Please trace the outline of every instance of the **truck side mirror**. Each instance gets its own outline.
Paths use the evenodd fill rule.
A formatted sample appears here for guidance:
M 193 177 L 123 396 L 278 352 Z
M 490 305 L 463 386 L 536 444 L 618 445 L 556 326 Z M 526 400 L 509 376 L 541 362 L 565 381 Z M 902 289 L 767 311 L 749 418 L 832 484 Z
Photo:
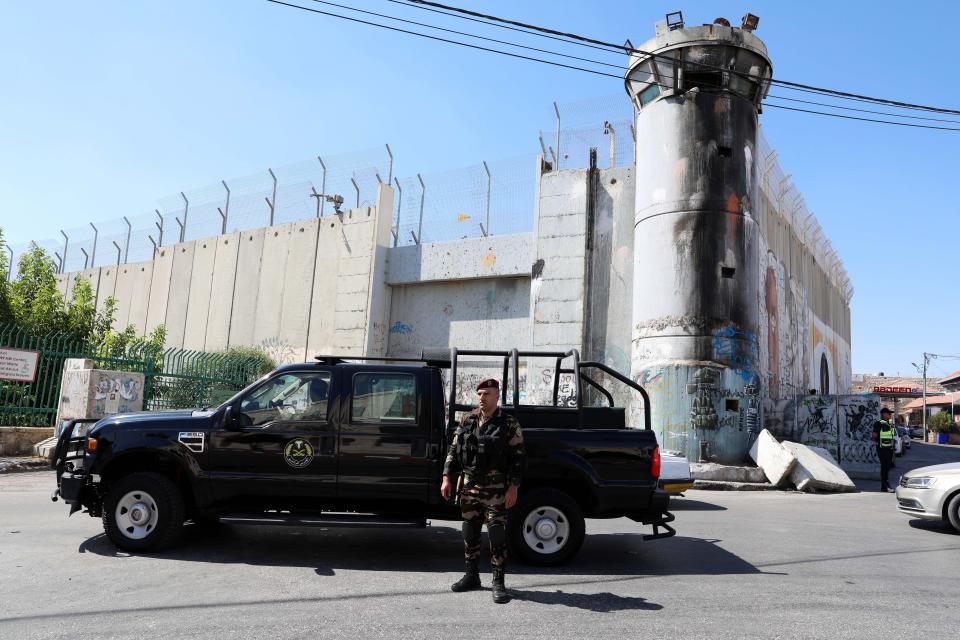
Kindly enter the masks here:
M 240 430 L 240 422 L 239 418 L 240 414 L 239 408 L 239 403 L 234 403 L 226 407 L 223 424 L 225 429 L 230 430 Z

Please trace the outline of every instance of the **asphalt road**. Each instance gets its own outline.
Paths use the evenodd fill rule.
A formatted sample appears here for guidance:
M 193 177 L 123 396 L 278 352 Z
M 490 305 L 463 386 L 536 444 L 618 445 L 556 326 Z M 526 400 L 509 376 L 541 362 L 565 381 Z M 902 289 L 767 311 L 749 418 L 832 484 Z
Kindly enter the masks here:
M 189 528 L 180 548 L 149 557 L 118 553 L 103 537 L 99 521 L 78 513 L 68 520 L 66 507 L 47 498 L 55 480 L 49 471 L 0 475 L 0 638 L 283 638 L 452 637 L 539 638 L 956 638 L 960 624 L 960 536 L 944 526 L 914 521 L 896 511 L 894 495 L 876 493 L 877 483 L 862 482 L 862 494 L 808 495 L 791 492 L 691 492 L 675 502 L 677 537 L 642 543 L 638 526 L 628 520 L 588 521 L 588 538 L 580 555 L 569 565 L 553 570 L 516 566 L 507 578 L 515 599 L 503 607 L 491 604 L 488 591 L 454 595 L 447 589 L 461 571 L 459 528 L 450 522 L 415 531 L 220 527 L 209 533 Z M 956 449 L 916 444 L 895 469 L 960 457 Z

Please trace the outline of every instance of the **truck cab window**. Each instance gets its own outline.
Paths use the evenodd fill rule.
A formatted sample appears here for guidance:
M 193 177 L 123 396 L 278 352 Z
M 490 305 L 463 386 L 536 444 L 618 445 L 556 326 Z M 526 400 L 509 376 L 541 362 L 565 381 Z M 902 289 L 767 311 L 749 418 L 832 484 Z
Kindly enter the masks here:
M 240 412 L 243 426 L 258 426 L 277 421 L 326 421 L 330 379 L 330 372 L 294 372 L 278 376 L 267 381 L 255 389 L 241 401 Z
M 417 411 L 416 381 L 414 375 L 385 373 L 363 373 L 354 375 L 351 414 L 352 422 L 386 422 L 415 424 Z

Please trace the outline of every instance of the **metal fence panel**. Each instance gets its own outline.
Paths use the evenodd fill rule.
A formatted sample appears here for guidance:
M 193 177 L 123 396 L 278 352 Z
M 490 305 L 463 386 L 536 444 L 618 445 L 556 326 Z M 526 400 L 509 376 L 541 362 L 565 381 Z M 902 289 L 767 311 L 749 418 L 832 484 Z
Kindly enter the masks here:
M 124 354 L 113 354 L 75 340 L 65 333 L 55 333 L 38 336 L 17 325 L 0 324 L 0 348 L 29 350 L 38 352 L 38 365 L 35 379 L 30 384 L 0 380 L 0 424 L 19 426 L 49 426 L 54 424 L 60 400 L 60 387 L 65 360 L 69 358 L 92 359 L 96 368 L 144 373 L 144 397 L 146 410 L 194 408 L 219 404 L 258 378 L 260 360 L 254 357 L 170 349 L 164 352 L 142 348 L 127 349 Z

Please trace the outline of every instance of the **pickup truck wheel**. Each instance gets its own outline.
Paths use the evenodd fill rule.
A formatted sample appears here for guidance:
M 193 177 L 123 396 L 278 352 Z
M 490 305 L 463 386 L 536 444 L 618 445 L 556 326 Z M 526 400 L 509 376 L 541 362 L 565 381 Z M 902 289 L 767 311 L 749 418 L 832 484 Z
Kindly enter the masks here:
M 585 537 L 585 525 L 580 507 L 570 496 L 560 491 L 551 489 L 536 489 L 521 496 L 516 507 L 510 512 L 509 533 L 511 547 L 528 563 L 538 565 L 556 565 L 567 561 L 579 551 Z
M 163 475 L 156 473 L 135 473 L 122 478 L 109 489 L 104 505 L 102 519 L 105 533 L 118 548 L 128 551 L 155 551 L 173 544 L 181 533 L 185 515 L 183 500 L 173 482 Z

